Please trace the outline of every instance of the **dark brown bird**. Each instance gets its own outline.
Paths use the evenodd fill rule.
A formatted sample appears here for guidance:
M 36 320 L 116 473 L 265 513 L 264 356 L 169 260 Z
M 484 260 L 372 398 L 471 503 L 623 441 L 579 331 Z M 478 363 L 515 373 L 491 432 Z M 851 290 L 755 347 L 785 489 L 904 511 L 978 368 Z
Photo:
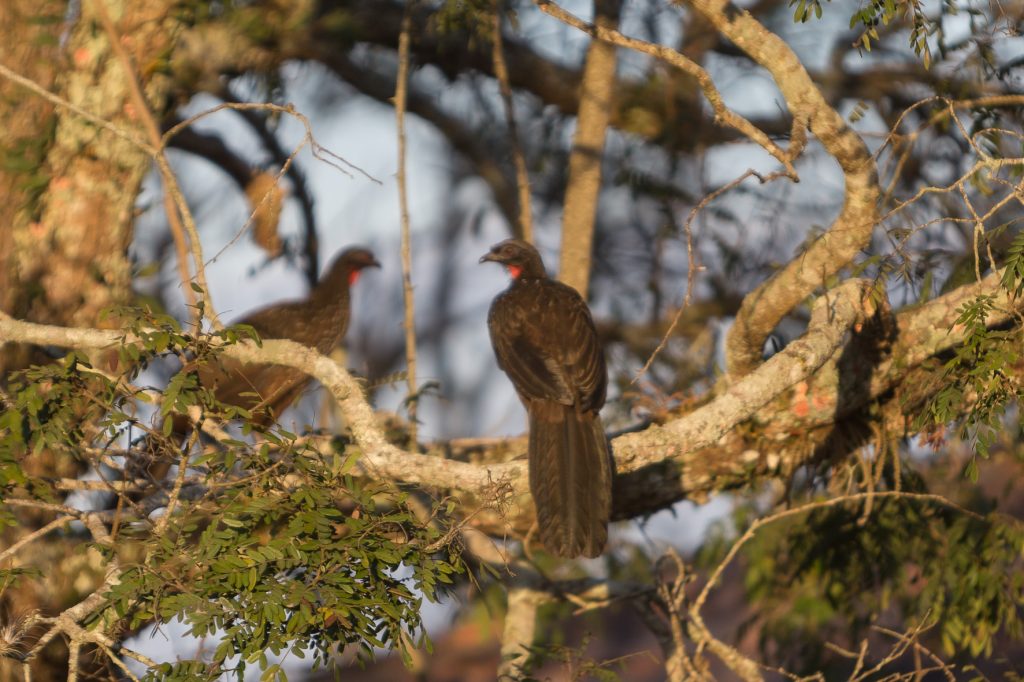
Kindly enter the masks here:
M 529 415 L 528 461 L 530 487 L 536 509 L 540 539 L 547 549 L 563 557 L 598 556 L 605 546 L 611 507 L 611 462 L 599 412 L 606 398 L 607 372 L 603 354 L 587 304 L 575 289 L 548 277 L 537 249 L 521 240 L 507 240 L 497 244 L 479 260 L 501 263 L 511 275 L 511 286 L 493 300 L 488 317 L 488 327 L 499 367 L 508 374 Z
M 350 289 L 365 267 L 381 267 L 370 251 L 364 248 L 350 248 L 340 254 L 305 299 L 276 304 L 253 312 L 236 323 L 251 325 L 262 339 L 289 339 L 315 349 L 322 354 L 330 353 L 346 335 L 350 314 Z M 261 424 L 272 423 L 297 398 L 310 382 L 309 376 L 297 369 L 277 365 L 243 364 L 226 358 L 204 365 L 198 369 L 201 385 L 213 389 L 219 402 L 255 411 L 254 418 Z
M 236 322 L 252 326 L 262 339 L 289 339 L 315 349 L 324 355 L 331 352 L 342 340 L 347 330 L 350 316 L 350 289 L 365 267 L 381 267 L 370 250 L 356 247 L 345 250 L 335 259 L 317 284 L 304 299 L 274 304 L 251 313 Z M 243 408 L 252 412 L 254 422 L 260 425 L 272 424 L 299 396 L 311 380 L 306 374 L 296 369 L 277 365 L 241 363 L 226 357 L 196 367 L 201 385 L 213 390 L 218 402 Z M 169 462 L 157 454 L 155 445 L 148 438 L 142 449 L 142 456 L 129 473 L 161 480 L 169 468 Z M 172 415 L 175 437 L 181 439 L 188 430 L 188 420 L 183 414 Z

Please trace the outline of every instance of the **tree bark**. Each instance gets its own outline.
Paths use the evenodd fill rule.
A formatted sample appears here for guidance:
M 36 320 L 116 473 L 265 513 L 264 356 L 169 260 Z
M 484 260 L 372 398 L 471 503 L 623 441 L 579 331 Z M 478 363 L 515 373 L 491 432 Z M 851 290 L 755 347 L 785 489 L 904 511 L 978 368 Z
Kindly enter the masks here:
M 53 106 L 15 83 L 0 78 L 0 98 L 5 104 L 0 110 L 0 193 L 5 198 L 0 204 L 0 293 L 0 309 L 18 317 L 26 317 L 26 293 L 19 290 L 16 244 L 31 243 L 40 210 L 39 186 L 45 179 L 42 162 L 51 143 L 50 131 L 54 122 Z M 65 10 L 65 3 L 60 0 L 10 0 L 0 3 L 0 63 L 15 69 L 44 88 L 52 89 L 59 67 L 61 22 L 29 22 L 40 17 L 60 18 Z M 10 369 L 28 364 L 28 348 L 22 345 L 9 344 L 0 349 L 0 377 L 5 377 Z
M 8 131 L 3 147 L 25 149 L 18 172 L 0 170 L 0 192 L 8 198 L 0 208 L 0 306 L 22 318 L 50 324 L 115 326 L 114 319 L 101 324 L 99 312 L 108 306 L 127 303 L 131 296 L 131 264 L 127 256 L 139 186 L 151 163 L 146 150 L 43 98 L 9 79 L 0 77 L 0 97 L 19 102 L 15 107 L 0 108 L 0 127 Z M 65 2 L 8 0 L 0 4 L 0 64 L 73 105 L 128 131 L 140 130 L 142 118 L 131 104 L 128 79 L 96 17 L 97 2 L 104 2 L 143 83 L 150 108 L 160 113 L 165 110 L 170 83 L 160 69 L 172 50 L 177 29 L 170 0 L 86 0 L 76 5 L 81 14 L 70 14 Z M 19 564 L 45 568 L 45 580 L 16 591 L 18 603 L 7 603 L 1 613 L 55 615 L 93 592 L 103 577 L 100 563 L 76 551 L 81 542 L 70 538 L 30 545 L 18 554 Z M 50 451 L 28 456 L 24 467 L 35 476 L 76 476 L 82 463 Z M 62 679 L 68 671 L 67 647 L 53 643 L 31 664 L 33 679 Z M 18 526 L 3 530 L 0 543 L 8 547 L 49 520 L 37 514 L 21 512 Z M 0 377 L 35 360 L 27 345 L 7 345 L 0 357 Z M 23 679 L 21 666 L 0 661 L 0 681 Z M 94 671 L 100 660 L 84 654 L 78 664 L 83 675 Z
M 746 296 L 727 339 L 726 348 L 728 371 L 735 379 L 748 374 L 760 361 L 763 343 L 779 321 L 832 275 L 848 264 L 869 241 L 875 225 L 879 219 L 877 207 L 880 194 L 875 165 L 865 144 L 826 100 L 792 50 L 781 38 L 769 31 L 748 12 L 731 6 L 726 0 L 692 0 L 692 4 L 717 30 L 770 72 L 783 95 L 794 120 L 793 145 L 810 130 L 842 169 L 845 182 L 844 205 L 829 230 L 776 274 Z

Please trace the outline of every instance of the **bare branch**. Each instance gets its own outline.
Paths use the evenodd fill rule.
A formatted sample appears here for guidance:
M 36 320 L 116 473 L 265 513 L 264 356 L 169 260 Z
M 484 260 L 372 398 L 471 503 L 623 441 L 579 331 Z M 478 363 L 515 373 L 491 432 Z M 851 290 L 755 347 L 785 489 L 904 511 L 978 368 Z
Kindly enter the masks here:
M 519 140 L 514 108 L 514 104 L 507 66 L 505 60 L 501 24 L 501 11 L 500 0 L 495 0 L 492 16 L 492 47 L 494 70 L 504 104 L 510 144 L 516 171 L 517 190 L 519 213 L 519 232 L 518 237 L 533 244 L 532 206 L 529 179 L 523 149 Z
M 407 370 L 409 428 L 410 439 L 415 449 L 417 441 L 417 424 L 416 419 L 418 396 L 418 388 L 416 378 L 416 340 L 414 299 L 411 278 L 412 265 L 406 170 L 406 146 L 405 117 L 409 71 L 409 48 L 411 25 L 411 4 L 407 2 L 399 42 L 399 63 L 395 97 L 395 105 L 398 142 L 398 168 L 396 176 L 398 188 L 401 218 L 401 246 L 405 342 Z
M 799 147 L 784 151 L 763 132 L 747 120 L 725 107 L 722 97 L 710 76 L 702 67 L 671 48 L 628 37 L 615 30 L 599 25 L 587 24 L 549 0 L 533 0 L 542 11 L 594 37 L 615 45 L 635 50 L 655 57 L 679 69 L 696 80 L 714 110 L 717 122 L 735 129 L 765 149 L 785 167 L 788 175 L 795 180 L 798 176 L 791 162 L 800 154 Z M 581 95 L 581 108 L 585 98 Z

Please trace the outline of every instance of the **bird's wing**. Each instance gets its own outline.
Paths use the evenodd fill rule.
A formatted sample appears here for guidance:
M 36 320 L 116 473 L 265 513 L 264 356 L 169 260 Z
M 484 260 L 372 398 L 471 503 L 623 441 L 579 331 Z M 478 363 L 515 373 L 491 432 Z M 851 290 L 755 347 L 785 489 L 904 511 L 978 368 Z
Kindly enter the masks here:
M 559 282 L 551 281 L 547 287 L 544 319 L 539 320 L 545 337 L 542 342 L 549 352 L 561 375 L 562 381 L 571 391 L 573 402 L 583 409 L 598 411 L 604 405 L 607 382 L 607 372 L 603 350 L 598 339 L 595 327 L 587 304 L 575 290 Z
M 499 367 L 507 373 L 520 396 L 525 401 L 544 399 L 569 404 L 573 402 L 572 394 L 565 382 L 557 359 L 550 354 L 540 338 L 541 332 L 537 318 L 538 312 L 530 302 L 499 297 L 492 306 L 487 320 L 493 347 Z
M 604 357 L 589 310 L 585 302 L 574 289 L 553 280 L 543 280 L 499 297 L 492 306 L 488 321 L 493 345 L 499 366 L 508 374 L 521 397 L 530 400 L 544 399 L 566 404 L 574 404 L 584 410 L 599 411 L 605 400 L 607 373 Z
M 262 339 L 280 338 L 298 340 L 302 343 L 302 339 L 295 339 L 295 329 L 300 320 L 303 309 L 303 302 L 299 301 L 282 303 L 253 311 L 241 319 L 237 320 L 236 324 L 251 325 Z
M 296 369 L 280 366 L 262 364 L 242 363 L 225 358 L 219 358 L 214 361 L 202 364 L 197 367 L 201 385 L 216 392 L 217 400 L 225 404 L 251 409 L 265 405 L 271 406 L 275 409 L 283 409 L 308 381 L 308 376 Z

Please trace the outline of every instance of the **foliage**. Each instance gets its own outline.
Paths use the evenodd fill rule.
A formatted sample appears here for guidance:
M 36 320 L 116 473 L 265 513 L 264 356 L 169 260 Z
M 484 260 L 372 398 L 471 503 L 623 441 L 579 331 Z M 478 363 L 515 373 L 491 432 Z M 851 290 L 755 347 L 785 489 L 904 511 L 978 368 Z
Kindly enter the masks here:
M 1024 545 L 1024 526 L 997 514 L 977 516 L 924 501 L 892 498 L 879 500 L 870 514 L 853 505 L 816 510 L 762 529 L 744 551 L 748 562 L 745 578 L 747 593 L 764 622 L 760 637 L 763 649 L 789 652 L 783 664 L 801 662 L 809 672 L 836 660 L 823 645 L 825 641 L 859 642 L 884 614 L 909 627 L 937 628 L 946 655 L 967 651 L 973 656 L 993 654 L 994 638 L 1001 631 L 1019 639 L 1023 634 L 1021 616 L 1024 605 L 1024 576 L 1018 568 Z
M 127 308 L 112 311 L 125 333 L 121 343 L 101 354 L 72 353 L 0 381 L 0 529 L 19 539 L 41 526 L 87 471 L 127 485 L 125 470 L 151 442 L 165 461 L 183 457 L 172 418 L 188 413 L 197 443 L 172 492 L 139 483 L 127 494 L 90 493 L 116 543 L 95 548 L 120 575 L 105 605 L 85 622 L 120 640 L 154 623 L 216 641 L 205 656 L 149 670 L 149 679 L 193 680 L 263 672 L 263 679 L 285 679 L 272 655 L 307 657 L 322 666 L 343 646 L 364 662 L 382 647 L 407 657 L 412 646 L 428 646 L 419 612 L 423 599 L 438 599 L 465 568 L 442 511 L 423 512 L 406 491 L 356 475 L 360 454 L 351 442 L 259 427 L 245 409 L 220 404 L 194 370 L 217 360 L 225 345 L 258 338 L 250 328 L 201 333 L 162 315 Z M 705 68 L 726 100 L 773 140 L 789 141 L 803 183 L 774 182 L 738 132 L 711 114 L 698 82 L 664 62 L 621 49 L 609 142 L 603 149 L 604 184 L 595 235 L 595 314 L 622 390 L 604 414 L 610 431 L 667 421 L 721 395 L 721 344 L 740 301 L 773 272 L 808 255 L 847 199 L 820 144 L 803 145 L 793 99 L 757 106 L 741 81 L 765 74 L 737 57 L 744 46 L 717 34 L 692 6 L 623 2 L 623 33 L 671 47 Z M 364 95 L 390 107 L 398 26 L 410 16 L 416 65 L 410 84 L 409 111 L 451 144 L 427 144 L 459 158 L 431 159 L 458 201 L 425 202 L 418 245 L 439 268 L 417 315 L 432 322 L 423 339 L 442 361 L 453 353 L 453 329 L 481 309 L 455 304 L 467 239 L 491 229 L 494 206 L 516 206 L 505 115 L 490 71 L 494 13 L 507 33 L 505 52 L 542 246 L 557 244 L 552 228 L 562 212 L 584 70 L 571 51 L 584 37 L 540 14 L 534 4 L 485 0 L 300 2 L 175 0 L 166 16 L 178 20 L 184 51 L 172 41 L 151 56 L 131 45 L 143 83 L 156 71 L 173 79 L 172 99 L 152 103 L 164 129 L 211 98 L 307 102 L 318 134 Z M 1024 292 L 1024 233 L 1018 231 L 1020 156 L 1019 58 L 1012 56 L 1021 16 L 1011 3 L 987 8 L 953 1 L 867 0 L 848 8 L 850 35 L 836 25 L 791 43 L 800 53 L 821 52 L 813 76 L 832 107 L 853 106 L 848 119 L 872 149 L 882 195 L 876 239 L 824 287 L 848 275 L 872 277 L 894 304 L 921 304 L 976 279 L 977 268 L 1003 263 L 1002 287 L 1018 299 Z M 904 630 L 925 625 L 949 655 L 994 656 L 1004 634 L 1020 636 L 1022 528 L 975 499 L 976 516 L 918 501 L 887 499 L 867 508 L 836 507 L 766 525 L 743 551 L 751 628 L 758 627 L 764 656 L 809 672 L 851 667 L 825 649 L 824 642 L 855 643 L 883 619 Z M 942 355 L 931 384 L 919 391 L 896 367 L 892 391 L 828 426 L 874 428 L 907 389 L 919 403 L 905 413 L 938 444 L 948 423 L 983 458 L 1001 441 L 1021 447 L 1005 416 L 1021 397 L 1020 319 L 993 326 L 996 297 L 984 295 L 957 310 L 966 342 Z M 753 441 L 746 423 L 724 437 L 722 450 L 679 477 L 697 493 L 728 488 L 741 500 L 735 528 L 769 512 L 751 500 L 764 479 L 785 476 L 799 427 L 772 441 Z M 174 166 L 187 178 L 191 155 L 221 167 L 266 168 L 296 131 L 270 117 L 248 119 L 255 136 L 238 145 L 235 114 L 205 120 L 195 149 L 182 134 Z M 73 115 L 61 107 L 35 138 L 0 144 L 0 166 L 30 194 L 26 215 L 37 221 L 68 164 L 50 153 L 60 117 Z M 457 370 L 440 367 L 446 424 L 486 430 L 490 366 L 470 373 L 459 348 Z M 559 623 L 531 650 L 535 658 L 561 661 L 580 677 L 630 678 L 622 659 L 590 661 L 561 626 L 572 607 L 563 602 L 543 614 Z M 649 586 L 661 580 L 647 545 L 618 541 L 603 565 L 614 582 Z M 200 210 L 203 239 L 216 230 L 224 191 L 184 183 L 188 201 Z M 732 546 L 724 529 L 705 542 L 692 566 L 699 585 Z M 176 358 L 185 369 L 158 388 L 137 385 L 141 370 Z M 902 475 L 886 468 L 882 485 L 927 490 L 913 458 L 902 458 Z M 0 569 L 0 597 L 43 578 L 35 568 Z M 746 9 L 785 36 L 795 29 L 773 3 L 754 3 Z M 374 336 L 365 366 L 392 372 L 398 353 Z M 531 567 L 556 581 L 591 569 L 544 557 Z M 791 17 L 800 24 L 825 16 L 822 0 L 790 0 Z M 814 472 L 813 484 L 834 483 L 851 439 Z M 49 295 L 35 273 L 17 273 L 20 301 Z M 762 173 L 709 203 L 700 202 L 745 167 Z M 740 481 L 717 459 L 745 438 Z M 806 312 L 798 307 L 778 326 L 791 340 L 804 328 Z M 666 348 L 640 385 L 633 374 L 665 335 Z M 326 227 L 309 218 L 306 253 L 313 260 Z M 59 531 L 68 548 L 83 548 L 88 537 L 77 523 Z M 50 506 L 26 524 L 27 510 L 2 503 L 12 500 Z M 446 204 L 442 230 L 430 225 L 430 203 Z M 947 44 L 943 26 L 959 11 L 958 38 Z M 691 208 L 695 242 L 684 246 L 682 222 Z M 63 596 L 37 602 L 54 612 L 75 602 Z M 679 311 L 682 325 L 667 333 L 665 311 Z M 500 592 L 508 572 L 497 571 L 487 596 Z M 303 153 L 289 171 L 316 172 Z M 172 240 L 164 239 L 152 262 L 165 262 Z M 726 593 L 739 572 L 730 570 L 717 590 Z M 966 474 L 976 480 L 981 460 L 971 457 Z M 90 53 L 76 44 L 70 69 Z M 811 118 L 811 133 L 825 140 L 819 118 Z M 479 377 L 470 391 L 456 375 Z M 793 422 L 779 410 L 779 434 Z M 54 94 L 76 100 L 61 81 Z M 61 13 L 44 20 L 73 24 Z M 33 539 L 37 548 L 59 533 Z M 408 400 L 436 398 L 423 390 Z
M 909 45 L 917 56 L 921 58 L 925 68 L 929 68 L 934 59 L 927 39 L 939 30 L 939 25 L 926 15 L 922 0 L 874 0 L 862 4 L 850 17 L 849 28 L 862 27 L 862 31 L 855 42 L 870 53 L 873 44 L 880 40 L 878 27 L 888 25 L 902 16 L 909 24 Z M 790 0 L 790 7 L 795 6 L 793 20 L 802 23 L 809 21 L 813 15 L 815 19 L 821 19 L 823 13 L 821 0 Z M 948 3 L 955 13 L 956 2 Z
M 340 648 L 350 644 L 361 660 L 372 658 L 375 649 L 396 650 L 408 661 L 411 647 L 430 647 L 419 613 L 423 598 L 436 602 L 464 566 L 437 519 L 418 519 L 408 505 L 408 494 L 383 483 L 368 484 L 352 477 L 360 452 L 341 439 L 334 450 L 323 455 L 309 440 L 278 428 L 263 429 L 247 421 L 243 430 L 258 438 L 227 437 L 190 458 L 174 508 L 150 517 L 151 506 L 128 495 L 117 501 L 114 548 L 97 547 L 123 571 L 110 592 L 108 607 L 93 614 L 92 622 L 116 618 L 131 632 L 150 623 L 183 622 L 192 635 L 220 640 L 210 658 L 166 664 L 148 672 L 148 679 L 187 680 L 213 678 L 226 672 L 241 676 L 249 665 L 257 664 L 273 679 L 283 679 L 284 672 L 269 664 L 268 655 L 311 656 L 315 665 L 324 665 Z M 120 308 L 126 341 L 119 346 L 120 375 L 101 374 L 84 354 L 71 353 L 53 364 L 28 368 L 12 383 L 11 406 L 0 419 L 0 495 L 44 502 L 60 501 L 49 482 L 26 473 L 40 453 L 59 452 L 116 480 L 123 474 L 98 460 L 142 427 L 139 404 L 152 399 L 144 390 L 129 383 L 144 366 L 170 353 L 189 361 L 165 389 L 159 409 L 161 417 L 199 407 L 199 423 L 220 416 L 247 418 L 245 410 L 217 403 L 212 391 L 199 385 L 195 367 L 214 360 L 225 347 L 256 334 L 249 328 L 232 328 L 216 333 L 186 332 L 170 317 Z
M 987 458 L 993 442 L 1002 429 L 1002 419 L 1009 404 L 1021 397 L 1022 390 L 1010 371 L 1020 360 L 1021 330 L 990 330 L 985 323 L 995 306 L 995 298 L 990 295 L 982 295 L 959 308 L 955 324 L 964 328 L 964 343 L 954 349 L 953 355 L 944 365 L 941 375 L 941 387 L 932 398 L 924 411 L 918 415 L 916 428 L 922 429 L 930 425 L 939 426 L 958 420 L 959 415 L 967 414 L 960 422 L 959 436 L 973 445 L 975 453 Z M 972 458 L 966 474 L 973 480 L 977 480 L 977 462 Z M 968 400 L 972 401 L 971 409 L 965 411 L 964 406 Z

